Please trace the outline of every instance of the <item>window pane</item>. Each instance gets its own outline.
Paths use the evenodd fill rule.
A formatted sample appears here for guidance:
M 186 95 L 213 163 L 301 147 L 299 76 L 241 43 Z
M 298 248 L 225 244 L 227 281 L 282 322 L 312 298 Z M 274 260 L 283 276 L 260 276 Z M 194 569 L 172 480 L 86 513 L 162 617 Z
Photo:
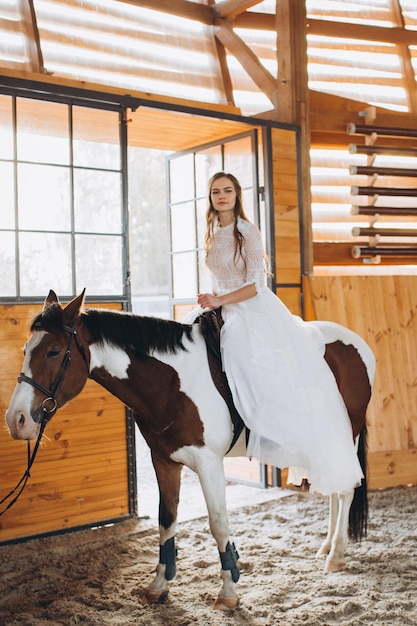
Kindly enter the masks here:
M 171 235 L 172 251 L 181 251 L 193 249 L 196 247 L 196 242 L 195 219 L 194 202 L 191 202 L 173 206 L 171 210 Z
M 0 265 L 1 269 L 0 276 L 0 297 L 16 297 L 15 252 L 15 237 L 14 233 L 6 232 L 0 232 Z
M 186 253 L 173 255 L 172 260 L 173 282 L 173 297 L 179 299 L 192 298 L 196 299 L 198 290 L 197 283 L 197 256 L 195 252 L 190 252 Z
M 8 96 L 0 96 L 0 158 L 11 159 L 13 158 L 13 135 L 12 112 L 12 98 Z
M 254 198 L 253 191 L 253 187 L 248 189 L 242 189 L 242 200 L 245 212 L 247 216 L 251 221 L 256 223 L 257 219 L 255 216 Z
M 73 107 L 73 153 L 74 165 L 79 166 L 93 167 L 119 170 L 121 166 L 119 126 L 119 114 L 115 112 L 103 111 L 81 107 Z
M 14 210 L 15 212 L 14 199 L 14 182 L 13 167 L 12 163 L 0 162 L 0 228 L 14 228 L 15 224 L 15 217 Z
M 205 198 L 197 201 L 197 226 L 198 248 L 204 248 L 204 240 L 206 228 L 206 217 L 207 205 L 207 201 Z
M 77 293 L 85 287 L 88 296 L 97 295 L 123 295 L 123 288 L 124 282 L 122 257 L 123 247 L 122 237 L 110 236 L 78 235 L 75 239 L 76 285 Z
M 63 104 L 18 98 L 17 103 L 17 154 L 19 160 L 48 163 L 69 164 L 69 135 L 68 106 Z
M 74 170 L 74 196 L 75 230 L 83 232 L 99 232 L 122 233 L 121 176 L 119 172 L 105 172 L 93 170 Z
M 70 230 L 71 225 L 70 216 L 70 187 L 69 172 L 66 168 L 42 165 L 19 164 L 18 169 L 18 191 L 19 225 L 20 229 L 43 230 Z
M 198 254 L 198 272 L 199 282 L 198 291 L 201 293 L 210 292 L 212 291 L 211 280 L 208 270 L 205 264 L 205 255 L 203 251 Z
M 239 181 L 242 187 L 243 188 L 249 185 L 252 186 L 253 182 L 253 161 L 252 138 L 250 136 L 224 144 L 224 149 L 225 171 L 234 175 Z
M 193 154 L 187 154 L 187 155 L 173 159 L 169 162 L 170 172 L 170 202 L 175 203 L 194 198 L 194 170 L 193 165 L 194 163 Z
M 69 235 L 63 234 L 41 233 L 19 233 L 20 276 L 21 296 L 25 297 L 32 296 L 44 296 L 52 289 L 62 295 L 72 295 L 72 290 L 71 278 L 72 274 L 71 265 L 71 239 Z
M 197 197 L 207 197 L 208 189 L 208 181 L 212 175 L 222 170 L 222 155 L 221 146 L 217 145 L 208 149 L 197 152 L 195 156 L 196 170 L 196 193 Z

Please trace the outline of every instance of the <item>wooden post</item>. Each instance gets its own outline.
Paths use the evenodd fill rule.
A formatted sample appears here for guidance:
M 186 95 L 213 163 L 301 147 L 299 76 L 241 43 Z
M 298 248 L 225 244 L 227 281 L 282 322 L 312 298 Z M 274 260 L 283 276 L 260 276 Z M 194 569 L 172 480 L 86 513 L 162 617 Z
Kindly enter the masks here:
M 313 268 L 313 257 L 311 203 L 310 154 L 309 92 L 308 87 L 307 60 L 307 42 L 306 13 L 305 0 L 277 0 L 276 7 L 277 54 L 278 66 L 278 92 L 277 115 L 280 122 L 296 124 L 300 127 L 301 186 L 303 233 L 304 266 L 301 271 L 305 274 L 311 273 Z

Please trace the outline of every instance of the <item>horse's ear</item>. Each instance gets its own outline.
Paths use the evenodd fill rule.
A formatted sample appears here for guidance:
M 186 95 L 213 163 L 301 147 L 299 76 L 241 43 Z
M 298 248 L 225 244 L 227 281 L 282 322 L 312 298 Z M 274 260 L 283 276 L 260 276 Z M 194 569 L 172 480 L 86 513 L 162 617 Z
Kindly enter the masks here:
M 85 294 L 85 287 L 80 295 L 71 300 L 64 309 L 64 315 L 65 319 L 72 323 L 79 314 L 81 308 L 83 307 Z
M 49 305 L 53 303 L 58 303 L 59 305 L 59 300 L 56 294 L 53 290 L 50 290 L 48 296 L 45 298 L 44 303 L 44 309 Z

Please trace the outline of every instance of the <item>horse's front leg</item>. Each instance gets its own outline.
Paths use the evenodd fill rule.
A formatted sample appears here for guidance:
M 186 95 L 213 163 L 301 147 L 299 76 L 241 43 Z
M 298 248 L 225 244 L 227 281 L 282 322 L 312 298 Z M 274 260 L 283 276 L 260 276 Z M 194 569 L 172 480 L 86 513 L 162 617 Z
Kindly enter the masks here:
M 343 494 L 332 494 L 330 501 L 330 516 L 328 533 L 326 538 L 318 553 L 318 556 L 327 555 L 324 571 L 327 573 L 332 573 L 344 570 L 346 566 L 345 553 L 347 547 L 348 537 L 349 513 L 353 498 L 354 491 L 352 490 Z
M 223 463 L 223 458 L 213 455 L 208 461 L 207 457 L 198 467 L 197 470 L 207 506 L 210 529 L 218 547 L 221 565 L 222 586 L 215 601 L 214 609 L 221 610 L 228 610 L 236 608 L 240 603 L 234 587 L 239 578 L 239 571 L 237 563 L 239 556 L 229 537 L 229 527 L 226 503 L 225 481 Z
M 153 453 L 152 458 L 158 482 L 160 498 L 159 507 L 159 529 L 160 539 L 159 562 L 156 569 L 156 576 L 148 587 L 142 600 L 143 603 L 163 603 L 168 596 L 169 588 L 167 583 L 175 577 L 176 571 L 176 558 L 175 535 L 181 477 L 182 465 L 167 459 L 163 459 Z

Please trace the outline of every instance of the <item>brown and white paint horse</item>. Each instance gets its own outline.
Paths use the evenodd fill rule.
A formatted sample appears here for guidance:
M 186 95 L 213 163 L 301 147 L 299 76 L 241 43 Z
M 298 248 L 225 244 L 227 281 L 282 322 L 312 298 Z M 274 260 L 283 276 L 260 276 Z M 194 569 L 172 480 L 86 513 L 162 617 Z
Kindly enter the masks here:
M 162 602 L 168 594 L 168 581 L 175 577 L 175 534 L 182 465 L 186 465 L 198 474 L 207 505 L 210 528 L 220 552 L 222 585 L 215 604 L 216 609 L 233 609 L 239 604 L 235 584 L 239 578 L 238 555 L 230 538 L 226 506 L 223 458 L 228 452 L 233 436 L 233 429 L 227 405 L 213 383 L 208 364 L 206 346 L 198 325 L 184 325 L 176 322 L 99 309 L 83 310 L 84 292 L 63 308 L 54 292 L 50 291 L 42 311 L 34 320 L 31 327 L 32 334 L 26 345 L 23 368 L 6 413 L 6 422 L 13 438 L 27 440 L 36 439 L 41 424 L 50 419 L 61 406 L 81 392 L 88 378 L 95 380 L 133 410 L 136 421 L 151 450 L 160 493 L 159 515 L 160 555 L 155 577 L 147 588 L 145 602 Z M 326 359 L 335 376 L 351 418 L 353 434 L 358 443 L 358 453 L 365 474 L 365 414 L 370 398 L 375 361 L 371 350 L 358 335 L 336 324 L 320 321 L 319 326 L 326 339 Z M 327 555 L 325 570 L 331 572 L 345 568 L 344 554 L 349 534 L 358 539 L 366 528 L 366 480 L 362 486 L 347 494 L 335 494 L 330 497 L 330 517 L 327 536 L 319 551 L 319 555 Z M 245 439 L 242 435 L 231 454 L 244 455 Z

